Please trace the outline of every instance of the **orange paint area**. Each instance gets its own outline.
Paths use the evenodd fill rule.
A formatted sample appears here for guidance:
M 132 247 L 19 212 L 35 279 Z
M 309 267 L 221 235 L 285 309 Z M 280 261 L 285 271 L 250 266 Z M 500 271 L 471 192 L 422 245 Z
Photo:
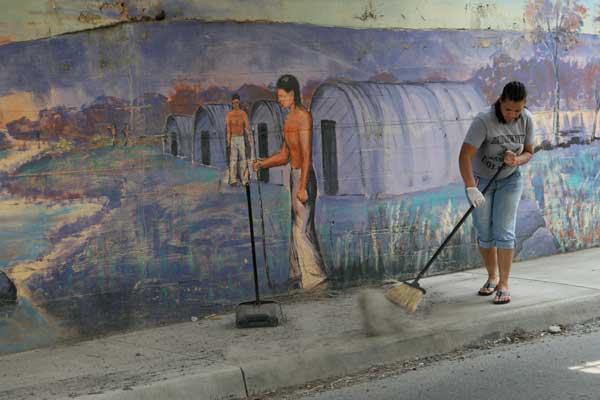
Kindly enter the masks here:
M 0 97 L 0 127 L 2 128 L 6 127 L 6 124 L 12 121 L 25 117 L 31 120 L 38 120 L 38 110 L 41 108 L 36 103 L 35 99 L 32 93 L 26 92 L 19 92 L 17 93 L 12 93 L 6 96 Z

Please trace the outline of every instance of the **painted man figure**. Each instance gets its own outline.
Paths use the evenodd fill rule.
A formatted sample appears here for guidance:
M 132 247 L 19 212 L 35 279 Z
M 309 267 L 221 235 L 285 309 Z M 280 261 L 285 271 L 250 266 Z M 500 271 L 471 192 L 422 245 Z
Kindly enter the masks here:
M 129 133 L 129 128 L 128 124 L 125 124 L 123 129 L 122 133 L 124 137 L 124 141 L 123 145 L 126 146 L 128 145 Z
M 248 117 L 245 111 L 240 108 L 240 97 L 237 93 L 232 96 L 232 110 L 227 113 L 226 120 L 227 144 L 230 150 L 229 169 L 229 185 L 236 185 L 239 179 L 244 186 L 249 183 L 249 176 L 248 163 L 246 157 L 246 150 L 244 134 L 247 135 L 250 146 L 252 146 L 252 142 L 250 138 L 250 133 Z
M 283 107 L 289 110 L 284 126 L 284 142 L 280 152 L 262 160 L 254 161 L 253 168 L 257 171 L 261 169 L 285 165 L 291 162 L 291 191 L 292 215 L 292 227 L 290 249 L 290 280 L 292 287 L 299 286 L 308 290 L 318 287 L 325 287 L 327 279 L 314 225 L 314 218 L 317 189 L 316 178 L 312 163 L 312 118 L 310 113 L 302 104 L 299 83 L 293 75 L 282 75 L 276 85 L 278 103 Z
M 112 146 L 115 146 L 117 142 L 117 131 L 116 126 L 114 123 L 110 125 L 109 128 L 111 134 L 112 140 Z

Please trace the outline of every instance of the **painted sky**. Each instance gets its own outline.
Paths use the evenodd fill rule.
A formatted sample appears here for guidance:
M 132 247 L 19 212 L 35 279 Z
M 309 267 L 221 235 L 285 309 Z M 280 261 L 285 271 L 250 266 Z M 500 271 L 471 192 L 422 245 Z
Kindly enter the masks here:
M 111 29 L 102 29 L 39 40 L 0 46 L 0 110 L 6 121 L 21 116 L 35 115 L 38 109 L 60 105 L 78 108 L 100 96 L 115 96 L 132 102 L 138 96 L 151 92 L 168 95 L 175 79 L 185 79 L 197 82 L 204 90 L 213 85 L 237 88 L 244 84 L 272 86 L 281 73 L 294 73 L 304 84 L 310 81 L 321 81 L 333 77 L 355 80 L 366 80 L 382 72 L 390 73 L 400 80 L 412 81 L 424 79 L 462 81 L 470 78 L 474 70 L 486 66 L 494 54 L 501 52 L 517 60 L 530 58 L 534 51 L 523 33 L 482 30 L 422 30 L 418 31 L 378 29 L 364 30 L 293 24 L 180 21 L 121 24 Z M 600 41 L 600 36 L 582 35 L 582 45 L 568 53 L 569 57 L 586 64 L 596 54 Z
M 295 0 L 224 0 L 217 2 L 210 0 L 129 0 L 127 12 L 130 16 L 146 15 L 152 17 L 161 9 L 165 11 L 168 18 L 197 18 L 209 20 L 264 20 L 359 28 L 460 29 L 527 30 L 522 17 L 526 0 L 465 1 L 439 0 L 305 0 L 300 2 Z M 112 3 L 116 1 L 74 0 L 0 0 L 2 12 L 0 16 L 0 45 L 8 41 L 20 41 L 52 36 L 57 34 L 81 30 L 119 22 L 123 17 L 115 7 L 100 9 L 102 3 Z M 600 24 L 593 21 L 600 13 L 600 0 L 579 0 L 589 11 L 581 32 L 597 34 L 600 30 Z

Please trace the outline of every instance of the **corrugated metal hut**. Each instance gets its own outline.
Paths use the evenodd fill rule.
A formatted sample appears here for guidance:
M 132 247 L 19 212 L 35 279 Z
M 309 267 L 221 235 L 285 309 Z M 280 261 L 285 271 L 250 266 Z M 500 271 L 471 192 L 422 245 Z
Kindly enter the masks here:
M 191 116 L 180 115 L 172 114 L 167 117 L 165 124 L 165 133 L 167 136 L 167 143 L 163 150 L 165 153 L 180 157 L 189 158 L 191 155 L 193 127 L 193 120 Z
M 319 193 L 326 195 L 358 195 L 399 194 L 430 189 L 459 181 L 458 157 L 460 148 L 468 128 L 474 116 L 486 107 L 485 99 L 471 84 L 450 82 L 423 83 L 340 82 L 323 84 L 316 91 L 311 103 L 311 111 L 313 119 L 313 160 L 318 179 Z
M 258 158 L 266 158 L 280 151 L 283 143 L 283 129 L 284 119 L 283 110 L 276 101 L 266 100 L 261 100 L 254 103 L 251 111 L 250 120 L 250 124 L 252 129 L 254 142 L 254 148 Z M 289 166 L 282 166 L 259 171 L 259 179 L 264 182 L 281 185 L 289 183 Z
M 224 170 L 228 165 L 226 139 L 226 115 L 231 109 L 229 105 L 221 104 L 210 104 L 198 108 L 194 115 L 193 142 L 193 162 L 216 167 Z

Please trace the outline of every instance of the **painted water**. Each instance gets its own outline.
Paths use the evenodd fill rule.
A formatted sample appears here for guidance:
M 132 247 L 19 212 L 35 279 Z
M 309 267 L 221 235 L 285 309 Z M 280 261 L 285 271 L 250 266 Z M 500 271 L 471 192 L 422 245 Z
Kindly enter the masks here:
M 45 234 L 71 214 L 80 210 L 85 206 L 81 204 L 64 205 L 45 202 L 28 202 L 18 197 L 0 196 L 0 241 L 2 245 L 0 249 L 0 270 L 10 264 L 35 259 L 50 245 L 49 238 Z
M 118 148 L 97 148 L 88 152 L 75 152 L 56 157 L 48 157 L 29 164 L 4 183 L 5 189 L 45 204 L 79 202 L 101 204 L 101 209 L 94 216 L 75 221 L 72 229 L 52 229 L 53 218 L 76 213 L 76 209 L 65 207 L 49 215 L 44 206 L 34 202 L 24 213 L 6 215 L 15 227 L 7 232 L 15 243 L 28 235 L 41 238 L 41 244 L 32 251 L 21 250 L 18 256 L 7 253 L 2 260 L 14 276 L 27 275 L 22 283 L 31 294 L 31 300 L 49 321 L 49 326 L 62 326 L 53 333 L 83 336 L 182 320 L 222 310 L 253 297 L 252 267 L 246 203 L 244 188 L 222 187 L 222 171 L 193 165 L 188 161 L 164 155 L 154 147 Z M 257 242 L 267 246 L 266 259 L 260 252 L 261 287 L 264 293 L 275 293 L 287 279 L 287 251 L 290 212 L 281 217 L 277 211 L 289 198 L 278 187 L 264 186 L 252 189 L 255 206 Z M 28 274 L 29 262 L 34 262 L 37 273 Z M 266 235 L 259 229 L 261 216 L 265 222 Z M 45 252 L 51 252 L 50 257 L 39 258 Z M 269 269 L 269 281 L 265 279 L 267 264 Z
M 244 190 L 223 185 L 224 172 L 161 154 L 161 149 L 150 147 L 104 148 L 47 158 L 29 164 L 3 184 L 9 192 L 0 201 L 13 211 L 2 214 L 3 240 L 29 244 L 20 249 L 2 246 L 0 262 L 3 269 L 18 269 L 18 265 L 34 261 L 69 238 L 71 248 L 24 282 L 32 298 L 21 298 L 19 313 L 26 313 L 34 325 L 44 327 L 38 331 L 58 340 L 67 335 L 84 336 L 189 319 L 229 308 L 253 296 L 250 243 Z M 315 223 L 332 286 L 345 286 L 397 275 L 409 277 L 421 268 L 468 206 L 461 183 L 426 191 L 377 199 L 356 196 L 318 197 Z M 534 202 L 558 245 L 557 251 L 568 251 L 600 245 L 600 161 L 597 141 L 590 145 L 580 145 L 536 153 L 530 164 L 523 168 L 525 180 L 524 200 Z M 285 292 L 288 273 L 288 246 L 291 220 L 289 192 L 285 186 L 252 183 L 252 191 L 261 289 L 267 294 Z M 433 274 L 480 266 L 474 230 L 468 221 L 433 266 Z M 80 212 L 91 204 L 99 205 L 93 218 L 65 225 L 81 231 L 55 229 L 62 219 Z M 14 313 L 5 315 L 0 325 L 2 337 L 19 337 L 10 322 Z M 32 329 L 18 345 L 20 350 L 41 344 Z M 0 352 L 15 351 L 15 346 L 4 343 Z

